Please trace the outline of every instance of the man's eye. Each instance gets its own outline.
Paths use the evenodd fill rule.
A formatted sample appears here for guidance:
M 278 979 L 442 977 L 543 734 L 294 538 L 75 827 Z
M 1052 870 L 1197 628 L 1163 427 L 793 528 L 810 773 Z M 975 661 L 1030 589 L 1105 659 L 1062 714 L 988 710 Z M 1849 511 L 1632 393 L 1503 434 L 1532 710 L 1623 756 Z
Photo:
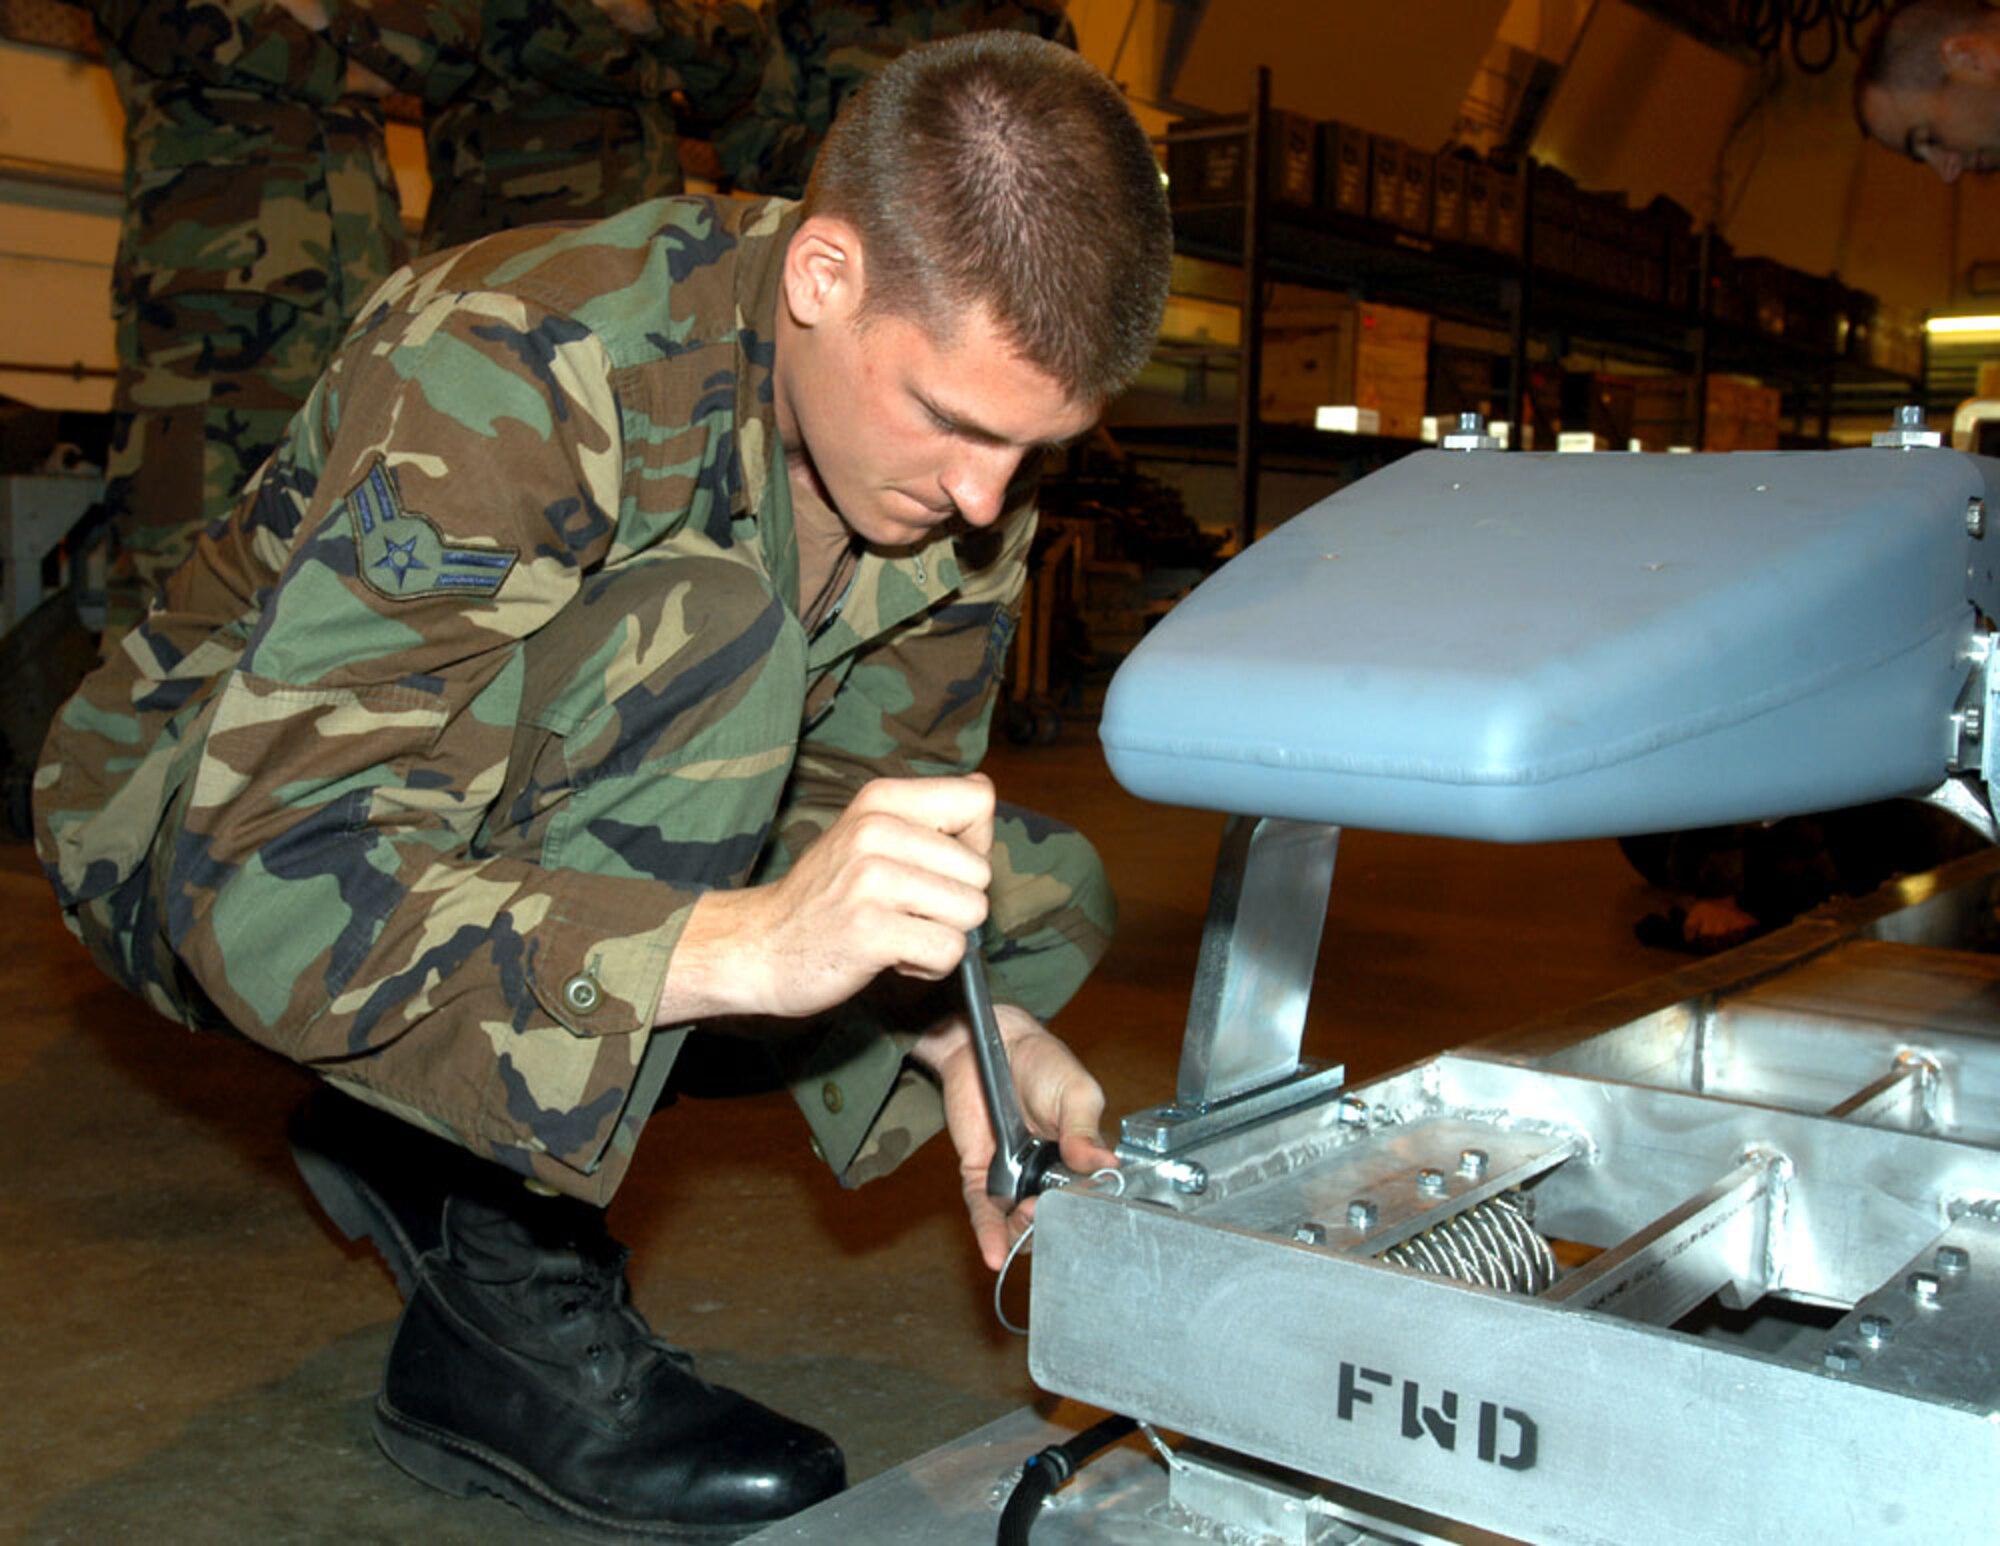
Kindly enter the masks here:
M 956 433 L 959 427 L 956 422 L 934 408 L 927 406 L 925 411 L 934 428 L 946 433 Z

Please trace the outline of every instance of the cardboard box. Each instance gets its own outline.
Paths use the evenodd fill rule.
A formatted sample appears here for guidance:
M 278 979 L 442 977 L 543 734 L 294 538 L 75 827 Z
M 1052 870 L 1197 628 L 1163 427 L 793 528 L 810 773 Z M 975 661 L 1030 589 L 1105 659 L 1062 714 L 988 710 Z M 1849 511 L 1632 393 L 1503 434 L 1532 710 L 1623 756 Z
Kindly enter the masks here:
M 1703 451 L 1772 450 L 1778 449 L 1781 394 L 1778 389 L 1729 376 L 1711 375 L 1707 380 L 1706 429 L 1702 447 Z
M 1351 317 L 1346 325 L 1319 328 L 1266 330 L 1260 387 L 1260 417 L 1271 423 L 1312 424 L 1318 409 L 1330 405 L 1352 404 L 1356 402 L 1354 321 Z
M 1462 238 L 1468 245 L 1491 248 L 1491 195 L 1493 170 L 1479 161 L 1465 163 L 1462 216 Z
M 1456 242 L 1464 240 L 1465 224 L 1465 183 L 1468 165 L 1464 158 L 1450 154 L 1440 154 L 1435 160 L 1430 234 L 1437 239 Z
M 1320 407 L 1350 405 L 1376 413 L 1380 434 L 1414 439 L 1420 434 L 1427 398 L 1431 319 L 1424 313 L 1373 303 L 1356 303 L 1343 296 L 1279 286 L 1266 313 L 1259 414 L 1269 422 L 1312 424 Z
M 1402 163 L 1404 147 L 1400 141 L 1387 136 L 1372 136 L 1370 154 L 1370 215 L 1375 221 L 1392 226 L 1399 224 L 1401 212 Z
M 1170 200 L 1175 209 L 1242 203 L 1245 191 L 1245 171 L 1248 153 L 1247 114 L 1233 114 L 1183 121 L 1168 130 L 1167 149 Z M 1305 115 L 1274 109 L 1267 116 L 1265 136 L 1265 185 L 1267 197 L 1275 204 L 1302 209 L 1314 208 L 1319 192 L 1317 124 Z
M 1319 147 L 1322 207 L 1337 213 L 1365 218 L 1370 214 L 1369 193 L 1371 138 L 1367 131 L 1345 123 L 1330 121 L 1319 125 Z
M 1524 172 L 1495 169 L 1490 173 L 1489 244 L 1493 250 L 1510 255 L 1521 253 L 1526 226 L 1526 178 Z
M 1354 371 L 1356 404 L 1379 412 L 1382 435 L 1415 439 L 1420 435 L 1426 409 L 1431 319 L 1427 314 L 1375 303 L 1360 304 Z
M 1402 172 L 1397 225 L 1402 229 L 1418 235 L 1428 236 L 1431 232 L 1435 155 L 1405 146 L 1402 155 Z

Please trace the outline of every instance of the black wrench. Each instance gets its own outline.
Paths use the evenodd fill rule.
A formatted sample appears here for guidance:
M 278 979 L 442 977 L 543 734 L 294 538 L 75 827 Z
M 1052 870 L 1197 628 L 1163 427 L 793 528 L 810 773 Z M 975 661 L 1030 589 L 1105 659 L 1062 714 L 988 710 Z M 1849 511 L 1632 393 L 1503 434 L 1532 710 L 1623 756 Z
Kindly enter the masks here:
M 987 1195 L 1012 1206 L 1052 1187 L 1068 1185 L 1078 1176 L 1059 1162 L 1057 1143 L 1034 1137 L 1028 1130 L 1013 1083 L 1009 1059 L 993 1007 L 982 947 L 982 929 L 969 930 L 960 972 L 972 1031 L 972 1042 L 989 1119 L 995 1138 L 995 1152 L 987 1174 Z

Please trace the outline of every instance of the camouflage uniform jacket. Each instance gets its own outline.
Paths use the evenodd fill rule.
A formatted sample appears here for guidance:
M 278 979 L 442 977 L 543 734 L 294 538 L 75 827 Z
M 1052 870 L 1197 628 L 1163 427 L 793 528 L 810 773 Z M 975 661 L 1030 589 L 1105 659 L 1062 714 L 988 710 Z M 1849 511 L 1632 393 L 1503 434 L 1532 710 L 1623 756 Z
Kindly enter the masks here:
M 603 1200 L 622 1178 L 629 1144 L 614 1143 L 685 917 L 705 885 L 649 875 L 558 870 L 493 854 L 483 840 L 521 727 L 525 641 L 623 566 L 660 562 L 740 566 L 769 596 L 738 658 L 802 660 L 803 696 L 780 725 L 739 726 L 725 713 L 686 778 L 690 831 L 655 847 L 702 857 L 720 845 L 773 873 L 874 775 L 965 771 L 979 762 L 1035 517 L 1026 496 L 976 542 L 942 533 L 911 551 L 863 554 L 839 608 L 807 638 L 798 620 L 798 555 L 771 380 L 779 263 L 798 216 L 786 203 L 673 198 L 589 226 L 509 233 L 421 262 L 393 278 L 355 328 L 229 523 L 206 532 L 159 606 L 63 710 L 36 778 L 38 844 L 66 914 L 103 966 L 165 1012 L 198 1023 L 204 995 L 231 1027 L 568 1191 Z M 892 1092 L 908 1111 L 901 1044 L 850 1027 L 829 1057 L 850 1075 L 839 1111 L 807 1108 L 826 1160 L 846 1171 Z M 759 829 L 709 831 L 704 792 L 778 770 Z M 667 660 L 686 637 L 646 636 L 615 614 L 604 619 L 604 675 L 633 651 Z
M 717 132 L 714 145 L 723 172 L 739 189 L 784 197 L 801 197 L 819 147 L 845 101 L 901 53 L 922 43 L 973 31 L 1000 29 L 1030 31 L 1074 49 L 1077 41 L 1061 0 L 942 0 L 931 5 L 902 0 L 774 0 L 768 9 L 770 46 L 754 102 Z
M 176 292 L 252 293 L 315 308 L 330 299 L 349 314 L 403 260 L 402 227 L 379 104 L 344 94 L 347 58 L 326 36 L 307 29 L 269 0 L 202 0 L 148 5 L 140 0 L 97 0 L 92 9 L 126 117 L 125 219 L 114 274 L 114 299 L 120 311 Z
M 527 224 L 601 217 L 683 188 L 675 106 L 669 95 L 681 92 L 697 120 L 713 122 L 739 109 L 756 90 L 764 30 L 755 12 L 739 2 L 711 8 L 691 0 L 661 0 L 653 6 L 659 25 L 646 35 L 629 34 L 589 0 L 461 0 L 421 5 L 412 0 L 351 1 L 334 16 L 333 35 L 392 84 L 422 100 L 431 194 L 421 243 L 426 253 Z

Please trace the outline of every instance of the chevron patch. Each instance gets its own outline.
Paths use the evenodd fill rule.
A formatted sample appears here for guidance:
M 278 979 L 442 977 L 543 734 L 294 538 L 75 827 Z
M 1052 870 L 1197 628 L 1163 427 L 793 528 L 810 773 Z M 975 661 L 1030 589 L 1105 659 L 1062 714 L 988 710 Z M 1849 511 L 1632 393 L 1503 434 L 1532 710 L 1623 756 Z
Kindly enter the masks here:
M 482 598 L 495 595 L 517 561 L 518 549 L 466 544 L 446 539 L 428 517 L 403 506 L 395 479 L 379 456 L 361 480 L 343 497 L 357 550 L 357 574 L 366 586 L 389 600 L 410 600 L 442 595 Z

